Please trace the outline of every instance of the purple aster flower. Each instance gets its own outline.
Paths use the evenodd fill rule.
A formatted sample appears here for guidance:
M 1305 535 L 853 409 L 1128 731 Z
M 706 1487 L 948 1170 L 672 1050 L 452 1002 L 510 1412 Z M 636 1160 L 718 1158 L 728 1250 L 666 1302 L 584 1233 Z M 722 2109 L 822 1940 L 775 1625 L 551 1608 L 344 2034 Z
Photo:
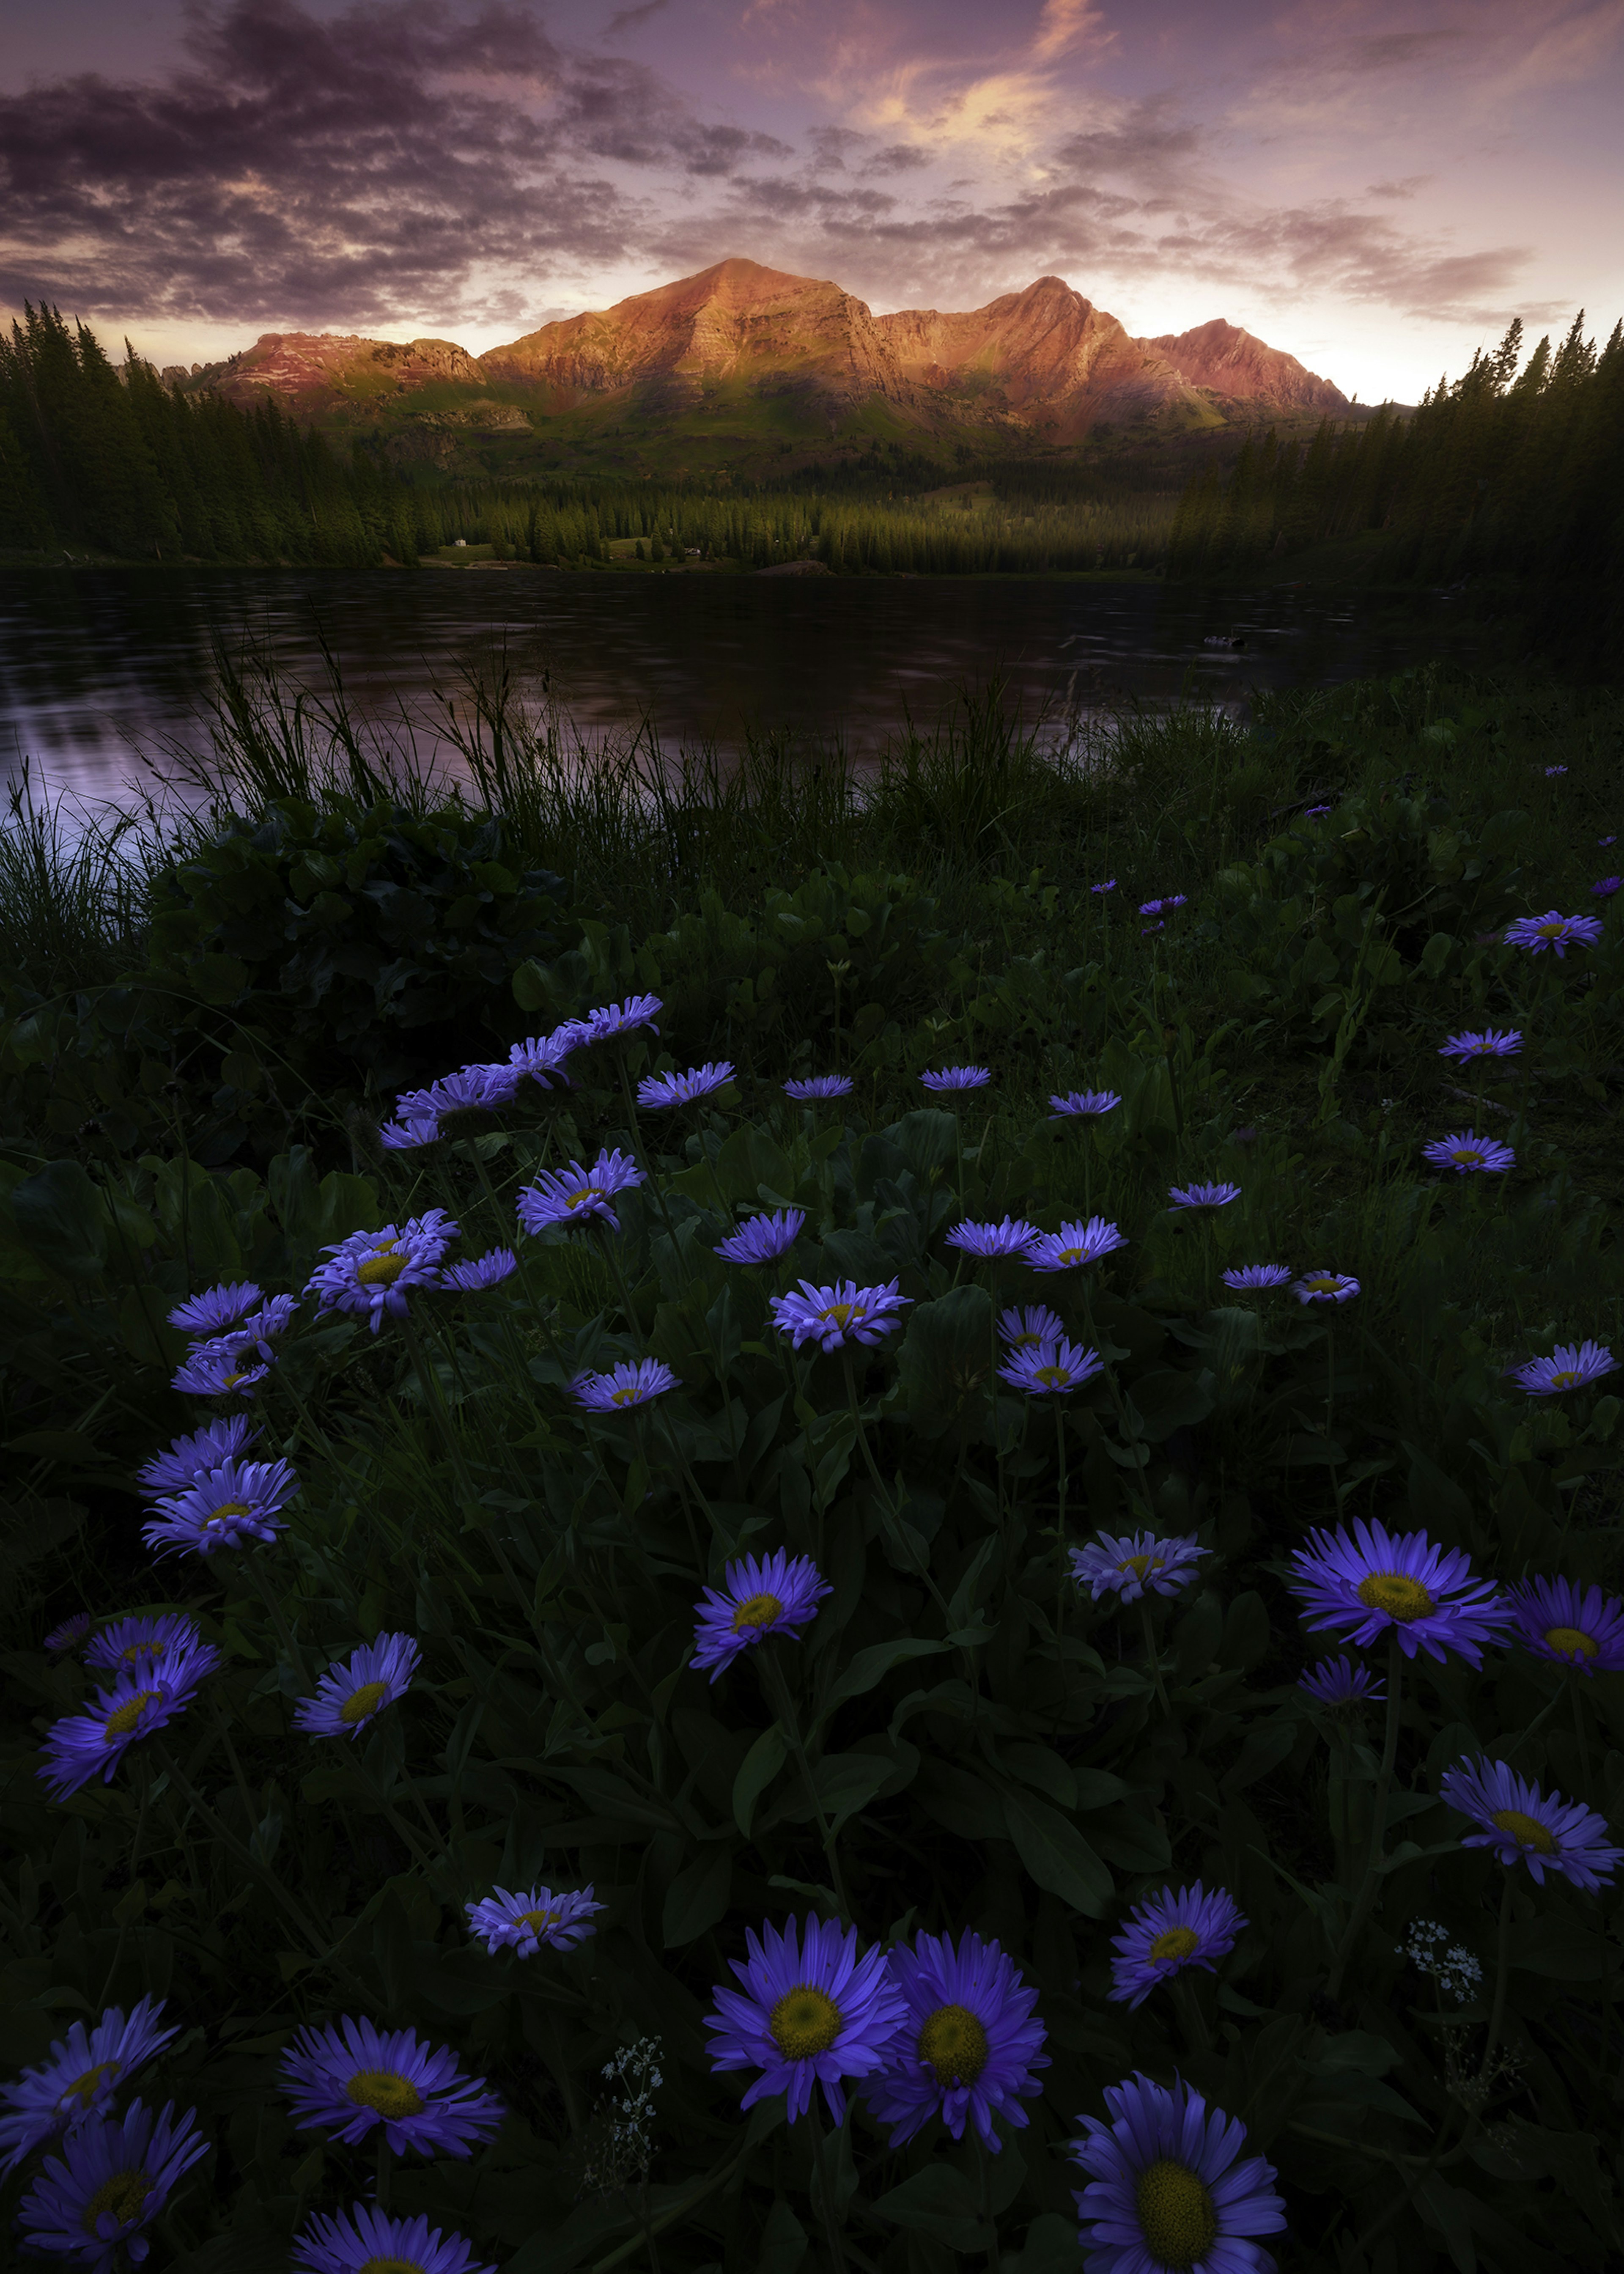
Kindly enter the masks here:
M 769 1299 L 769 1310 L 779 1332 L 790 1336 L 796 1349 L 810 1339 L 826 1352 L 842 1349 L 853 1342 L 873 1345 L 899 1325 L 898 1312 L 914 1299 L 900 1295 L 896 1279 L 883 1287 L 859 1288 L 850 1281 L 819 1287 L 802 1278 L 799 1292 Z
M 589 1411 L 608 1413 L 638 1407 L 680 1384 L 680 1378 L 665 1362 L 647 1357 L 640 1361 L 625 1361 L 605 1373 L 581 1374 L 569 1386 L 577 1402 Z
M 409 1125 L 432 1119 L 439 1129 L 448 1126 L 453 1132 L 482 1126 L 512 1098 L 522 1074 L 513 1065 L 479 1063 L 468 1065 L 440 1079 L 425 1088 L 401 1092 L 395 1102 L 397 1121 Z
M 1590 889 L 1592 895 L 1599 898 L 1607 899 L 1618 893 L 1624 880 L 1616 875 L 1595 881 Z
M 126 2018 L 122 2007 L 106 2008 L 92 2030 L 76 2020 L 64 2038 L 53 2043 L 45 2059 L 0 2088 L 0 2180 L 45 2142 L 102 2114 L 117 2090 L 178 2034 L 175 2028 L 159 2028 L 165 2003 L 143 1997 Z
M 154 1499 L 166 1493 L 184 1491 L 199 1478 L 206 1476 L 226 1460 L 238 1457 L 258 1441 L 260 1428 L 243 1414 L 232 1414 L 209 1422 L 198 1431 L 174 1440 L 167 1452 L 157 1455 L 136 1472 L 135 1482 L 144 1495 Z
M 1520 1030 L 1491 1028 L 1478 1031 L 1465 1031 L 1448 1036 L 1438 1054 L 1462 1060 L 1486 1057 L 1503 1058 L 1521 1051 L 1522 1037 Z
M 1117 879 L 1114 877 L 1093 885 L 1088 888 L 1092 893 L 1101 895 L 1110 893 L 1116 889 Z
M 1054 1111 L 1049 1118 L 1053 1119 L 1074 1118 L 1087 1120 L 1101 1118 L 1117 1107 L 1122 1102 L 1120 1095 L 1109 1090 L 1084 1090 L 1050 1096 L 1049 1103 Z
M 1616 1369 L 1618 1363 L 1607 1347 L 1588 1339 L 1577 1344 L 1557 1345 L 1549 1358 L 1536 1358 L 1511 1371 L 1511 1377 L 1532 1397 L 1552 1397 L 1571 1389 L 1583 1387 Z
M 772 1634 L 796 1637 L 815 1615 L 818 1602 L 832 1592 L 810 1558 L 778 1550 L 764 1558 L 748 1557 L 726 1566 L 723 1588 L 707 1587 L 695 1608 L 696 1615 L 695 1667 L 710 1667 L 712 1684 L 742 1651 L 756 1646 Z
M 1537 953 L 1550 950 L 1562 960 L 1568 947 L 1595 945 L 1602 937 L 1603 927 L 1599 919 L 1583 915 L 1565 916 L 1553 908 L 1540 916 L 1517 920 L 1508 926 L 1504 935 L 1505 943 Z
M 1170 1208 L 1180 1210 L 1215 1210 L 1230 1203 L 1240 1196 L 1240 1186 L 1228 1182 L 1195 1183 L 1186 1187 L 1169 1187 L 1169 1201 Z
M 1515 1152 L 1508 1147 L 1470 1130 L 1452 1133 L 1424 1147 L 1423 1157 L 1439 1167 L 1454 1169 L 1457 1173 L 1502 1173 L 1515 1165 Z
M 1162 2274 L 1162 2270 L 1184 2270 L 1185 2274 L 1274 2274 L 1274 2259 L 1252 2238 L 1282 2231 L 1287 2224 L 1284 2204 L 1274 2187 L 1274 2168 L 1259 2156 L 1240 2159 L 1246 2129 L 1181 2081 L 1170 2091 L 1139 2073 L 1104 2093 L 1110 2123 L 1084 2116 L 1085 2136 L 1072 2143 L 1071 2153 L 1091 2178 L 1076 2199 L 1089 2274 Z
M 827 1074 L 787 1081 L 782 1086 L 784 1094 L 794 1102 L 813 1102 L 831 1100 L 846 1096 L 852 1093 L 854 1085 L 850 1078 L 838 1074 Z
M 377 1133 L 380 1142 L 385 1149 L 402 1151 L 417 1150 L 442 1141 L 439 1121 L 431 1116 L 409 1119 L 397 1119 L 380 1125 Z
M 1187 896 L 1177 894 L 1154 899 L 1140 905 L 1138 911 L 1141 915 L 1160 916 L 1187 905 Z
M 269 1298 L 259 1308 L 244 1320 L 235 1332 L 267 1363 L 274 1362 L 277 1355 L 275 1344 L 287 1332 L 299 1308 L 299 1299 L 289 1292 Z
M 1208 1894 L 1199 1880 L 1182 1889 L 1165 1887 L 1131 1910 L 1123 1932 L 1113 1938 L 1113 1984 L 1109 1997 L 1136 2009 L 1161 1983 L 1196 1964 L 1215 1973 L 1214 1959 L 1227 1954 L 1249 1922 L 1227 1892 L 1218 1888 Z
M 997 1224 L 962 1220 L 945 1235 L 944 1244 L 980 1260 L 996 1261 L 1023 1255 L 1029 1243 L 1038 1236 L 1034 1227 L 1022 1219 L 1006 1217 Z
M 891 1979 L 903 2001 L 903 2015 L 885 2066 L 868 2088 L 875 2115 L 888 2128 L 892 2150 L 914 2137 L 930 2119 L 939 2117 L 955 2139 L 962 2139 L 968 2120 L 990 2153 L 1003 2147 L 992 2120 L 996 2113 L 1018 2128 L 1030 2120 L 1019 2103 L 1041 2092 L 1037 2071 L 1049 2065 L 1044 2026 L 1034 2013 L 1037 1994 L 997 1944 L 968 1929 L 958 1941 L 921 1932 L 912 1946 L 898 1944 L 891 1953 Z
M 1291 1291 L 1301 1304 L 1323 1303 L 1345 1304 L 1360 1293 L 1360 1283 L 1356 1277 L 1327 1270 L 1317 1270 L 1306 1273 L 1294 1284 Z
M 520 1191 L 515 1209 L 523 1230 L 534 1234 L 556 1226 L 601 1219 L 617 1232 L 620 1226 L 613 1203 L 617 1193 L 643 1184 L 646 1176 L 634 1160 L 616 1150 L 602 1150 L 590 1171 L 573 1160 L 562 1172 L 543 1172 L 536 1184 Z
M 192 1340 L 209 1340 L 221 1337 L 264 1301 L 262 1291 L 255 1283 L 221 1284 L 181 1303 L 168 1314 L 169 1323 L 186 1333 Z
M 1223 1286 L 1237 1291 L 1265 1291 L 1276 1290 L 1289 1284 L 1292 1276 L 1291 1269 L 1282 1265 L 1261 1264 L 1226 1269 L 1221 1276 Z
M 57 1799 L 64 1799 L 101 1774 L 109 1783 L 130 1747 L 177 1719 L 191 1704 L 199 1683 L 220 1664 L 220 1653 L 209 1645 L 199 1644 L 189 1650 L 175 1651 L 136 1672 L 118 1675 L 111 1687 L 99 1691 L 92 1706 L 55 1722 L 42 1748 L 46 1765 L 36 1772 Z
M 439 1284 L 440 1262 L 450 1242 L 458 1236 L 458 1225 L 437 1207 L 400 1226 L 387 1224 L 377 1231 L 357 1231 L 340 1242 L 327 1244 L 321 1252 L 333 1259 L 318 1266 L 304 1291 L 317 1295 L 319 1310 L 335 1308 L 366 1319 L 376 1335 L 386 1315 L 408 1316 L 407 1288 Z
M 440 1276 L 440 1286 L 460 1292 L 481 1292 L 499 1284 L 516 1269 L 516 1258 L 512 1249 L 498 1246 L 478 1257 L 443 1267 Z
M 1026 1261 L 1034 1270 L 1050 1272 L 1090 1266 L 1128 1244 L 1116 1225 L 1097 1216 L 1086 1220 L 1064 1221 L 1056 1233 L 1035 1233 L 1026 1250 Z
M 297 2128 L 314 2128 L 354 2145 L 381 2124 L 388 2150 L 396 2156 L 413 2150 L 430 2157 L 441 2153 L 466 2158 L 474 2144 L 493 2135 L 506 2113 L 502 2101 L 462 2071 L 450 2048 L 432 2046 L 411 2030 L 380 2031 L 368 2019 L 345 2016 L 335 2026 L 305 2027 L 297 2031 L 281 2066 L 283 2089 L 293 2106 Z
M 806 2112 L 815 2084 L 821 2084 L 831 2119 L 838 2126 L 845 2120 L 844 2078 L 870 2076 L 882 2067 L 903 2015 L 903 2002 L 881 1948 L 857 1958 L 857 1930 L 810 1917 L 778 1931 L 769 1922 L 747 1934 L 747 1959 L 730 1962 L 746 1995 L 718 1984 L 712 1988 L 718 2012 L 704 2016 L 705 2025 L 719 2032 L 709 2042 L 713 2073 L 754 2067 L 763 2071 L 743 2097 L 741 2110 L 767 2096 L 785 2092 L 791 2123 Z
M 252 1540 L 269 1544 L 284 1527 L 280 1512 L 301 1489 L 298 1477 L 286 1460 L 253 1464 L 229 1458 L 178 1494 L 159 1500 L 154 1519 L 142 1526 L 143 1541 L 156 1552 L 186 1552 L 208 1556 L 221 1547 L 240 1547 Z
M 1350 1708 L 1385 1699 L 1385 1688 L 1373 1679 L 1370 1668 L 1344 1655 L 1321 1660 L 1300 1676 L 1297 1687 L 1316 1702 L 1333 1709 Z
M 108 2117 L 68 2135 L 60 2157 L 50 2157 L 19 2208 L 26 2248 L 70 2259 L 96 2274 L 110 2274 L 122 2251 L 132 2265 L 144 2263 L 150 2248 L 146 2231 L 164 2210 L 176 2183 L 207 2150 L 208 2142 L 195 2131 L 195 2111 L 188 2110 L 177 2123 L 172 2102 L 156 2112 L 147 2110 L 138 2097 L 121 2118 Z
M 250 1396 L 256 1386 L 268 1376 L 269 1365 L 259 1354 L 254 1344 L 237 1335 L 195 1344 L 172 1379 L 172 1387 L 182 1394 L 210 1397 Z
M 1476 1577 L 1464 1551 L 1436 1547 L 1423 1532 L 1393 1534 L 1379 1521 L 1358 1518 L 1350 1535 L 1346 1528 L 1312 1531 L 1307 1546 L 1295 1553 L 1289 1585 L 1304 1605 L 1303 1615 L 1312 1629 L 1333 1629 L 1363 1649 L 1391 1630 L 1408 1659 L 1422 1648 L 1440 1663 L 1451 1649 L 1475 1667 L 1480 1664 L 1482 1644 L 1497 1639 L 1507 1615 L 1493 1584 Z
M 635 1094 L 638 1105 L 649 1109 L 675 1109 L 723 1089 L 733 1078 L 734 1070 L 731 1062 L 709 1062 L 682 1073 L 669 1073 L 640 1080 Z
M 52 1629 L 43 1638 L 43 1647 L 54 1655 L 60 1655 L 74 1648 L 88 1633 L 93 1623 L 91 1615 L 86 1611 L 71 1615 Z
M 1123 1604 L 1133 1603 L 1153 1594 L 1170 1597 L 1180 1593 L 1195 1576 L 1195 1565 L 1210 1552 L 1191 1536 L 1165 1539 L 1147 1530 L 1131 1535 L 1096 1534 L 1085 1548 L 1071 1550 L 1071 1573 L 1079 1586 L 1086 1586 L 1095 1603 L 1109 1594 L 1119 1595 Z
M 1566 775 L 1569 770 L 1566 764 L 1557 764 L 1545 767 L 1544 772 L 1546 779 Z
M 372 1643 L 359 1646 L 347 1661 L 334 1660 L 319 1682 L 315 1696 L 302 1700 L 294 1711 L 294 1724 L 314 1739 L 326 1736 L 354 1739 L 368 1728 L 379 1713 L 406 1694 L 421 1659 L 415 1639 L 403 1633 L 382 1633 Z
M 1151 923 L 1140 925 L 1140 936 L 1147 936 L 1166 930 L 1165 921 L 1160 919 Z
M 187 1650 L 198 1645 L 201 1638 L 195 1621 L 184 1613 L 167 1613 L 121 1618 L 102 1630 L 85 1653 L 84 1662 L 88 1668 L 117 1674 L 142 1668 L 171 1650 Z
M 1507 1765 L 1480 1756 L 1474 1760 L 1465 1756 L 1441 1777 L 1439 1794 L 1448 1806 L 1472 1819 L 1477 1828 L 1463 1835 L 1462 1845 L 1492 1848 L 1499 1862 L 1508 1868 L 1521 1860 L 1541 1886 L 1547 1871 L 1560 1876 L 1585 1893 L 1598 1894 L 1603 1881 L 1611 1879 L 1624 1850 L 1606 1843 L 1607 1820 L 1582 1803 L 1565 1802 L 1559 1792 L 1546 1797 L 1537 1784 L 1516 1774 Z
M 503 1948 L 513 1948 L 522 1959 L 534 1957 L 542 1946 L 568 1951 L 598 1931 L 590 1921 L 606 1907 L 594 1900 L 592 1886 L 578 1892 L 553 1890 L 540 1886 L 521 1894 L 497 1886 L 491 1896 L 464 1905 L 470 1931 L 492 1956 Z
M 1618 841 L 1616 834 L 1610 834 L 1599 838 L 1597 841 L 1598 848 L 1607 848 Z
M 1508 1587 L 1507 1599 L 1517 1625 L 1519 1640 L 1533 1653 L 1572 1667 L 1587 1675 L 1624 1670 L 1624 1602 L 1605 1595 L 1595 1584 L 1585 1587 L 1564 1577 L 1539 1577 Z
M 998 1334 L 1006 1346 L 1016 1351 L 1034 1349 L 1042 1343 L 1064 1339 L 1064 1324 L 1057 1314 L 1041 1305 L 1022 1307 L 1008 1307 L 1001 1313 L 998 1323 Z
M 1304 818 L 1320 818 L 1330 813 L 1334 809 L 1331 803 L 1320 803 L 1304 809 Z
M 933 1094 L 949 1094 L 978 1089 L 988 1085 L 991 1078 L 989 1068 L 979 1065 L 964 1065 L 923 1073 L 919 1078 L 921 1086 Z
M 569 1056 L 581 1043 L 583 1030 L 577 1021 L 568 1021 L 548 1035 L 529 1038 L 512 1046 L 508 1062 L 520 1083 L 528 1078 L 545 1089 L 572 1087 L 563 1069 Z
M 392 2217 L 364 2202 L 340 2214 L 314 2214 L 295 2238 L 292 2264 L 297 2274 L 498 2274 L 493 2265 L 476 2263 L 471 2245 L 463 2237 L 430 2227 L 425 2215 L 408 2218 Z
M 999 1378 L 1031 1396 L 1061 1395 L 1079 1388 L 1102 1372 L 1102 1362 L 1097 1352 L 1063 1339 L 1041 1343 L 1034 1348 L 1014 1351 L 1005 1364 L 998 1368 Z
M 583 1020 L 577 1022 L 574 1047 L 585 1050 L 604 1043 L 618 1041 L 645 1029 L 658 1033 L 655 1017 L 663 1008 L 662 999 L 651 995 L 628 998 L 621 1003 L 600 1006 L 590 1011 Z
M 805 1210 L 792 1208 L 750 1216 L 712 1251 L 726 1260 L 743 1264 L 761 1264 L 775 1261 L 788 1252 L 801 1234 L 806 1221 Z

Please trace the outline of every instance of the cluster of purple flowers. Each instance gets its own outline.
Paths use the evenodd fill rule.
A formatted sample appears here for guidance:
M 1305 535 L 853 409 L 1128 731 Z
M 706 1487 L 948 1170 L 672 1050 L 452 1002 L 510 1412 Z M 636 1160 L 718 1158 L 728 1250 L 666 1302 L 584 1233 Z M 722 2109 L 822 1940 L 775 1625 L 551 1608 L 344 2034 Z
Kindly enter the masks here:
M 181 1303 L 169 1313 L 169 1322 L 187 1335 L 192 1344 L 172 1385 L 184 1394 L 212 1397 L 248 1396 L 267 1376 L 277 1356 L 277 1345 L 298 1310 L 297 1299 L 289 1293 L 267 1299 L 254 1282 L 220 1284 Z
M 545 1095 L 574 1087 L 566 1069 L 570 1058 L 648 1029 L 658 1034 L 655 1020 L 663 1005 L 655 996 L 641 996 L 590 1011 L 583 1019 L 568 1019 L 547 1035 L 530 1038 L 513 1046 L 507 1062 L 473 1062 L 421 1088 L 398 1093 L 394 1119 L 380 1127 L 378 1137 L 387 1150 L 405 1152 L 434 1144 L 447 1136 L 472 1133 L 492 1123 L 507 1109 L 538 1093 Z M 642 1088 L 657 1091 L 663 1082 L 670 1093 L 638 1096 L 642 1104 L 678 1104 L 720 1086 L 733 1070 L 705 1066 L 688 1074 L 659 1077 Z

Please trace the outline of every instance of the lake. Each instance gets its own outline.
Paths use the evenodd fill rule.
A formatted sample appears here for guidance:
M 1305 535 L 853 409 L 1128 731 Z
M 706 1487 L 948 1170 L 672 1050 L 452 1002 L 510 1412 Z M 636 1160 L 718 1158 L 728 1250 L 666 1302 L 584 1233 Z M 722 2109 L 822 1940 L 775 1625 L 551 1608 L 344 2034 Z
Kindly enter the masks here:
M 1126 698 L 1162 704 L 1189 694 L 1243 712 L 1254 689 L 1314 685 L 1396 670 L 1444 653 L 1471 660 L 1474 642 L 1443 595 L 1375 595 L 1289 586 L 1247 594 L 1129 581 L 580 574 L 502 568 L 408 572 L 151 570 L 0 571 L 0 762 L 13 782 L 27 761 L 34 779 L 94 801 L 152 784 L 142 761 L 169 749 L 204 749 L 213 642 L 258 646 L 289 684 L 320 685 L 323 641 L 339 661 L 354 710 L 384 722 L 405 710 L 420 722 L 419 750 L 439 747 L 421 724 L 432 686 L 503 650 L 522 680 L 550 692 L 587 740 L 650 720 L 665 742 L 737 745 L 748 724 L 788 724 L 870 755 L 907 716 L 929 721 L 960 687 L 1002 670 L 1015 697 L 1031 710 L 1098 712 Z M 1223 636 L 1244 639 L 1240 650 L 1203 644 Z

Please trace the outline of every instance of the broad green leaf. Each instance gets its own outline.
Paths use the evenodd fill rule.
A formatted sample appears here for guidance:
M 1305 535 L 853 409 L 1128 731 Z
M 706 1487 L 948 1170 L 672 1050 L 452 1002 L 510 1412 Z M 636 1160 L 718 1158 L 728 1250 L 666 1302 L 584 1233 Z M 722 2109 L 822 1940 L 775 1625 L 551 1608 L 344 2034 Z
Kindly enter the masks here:
M 102 1195 L 84 1167 L 77 1161 L 63 1160 L 50 1163 L 13 1187 L 10 1196 L 11 1219 L 19 1238 L 38 1261 L 62 1276 L 82 1283 L 102 1276 L 108 1256 L 109 1217 Z
M 1101 1916 L 1113 1896 L 1113 1881 L 1108 1867 L 1071 1823 L 1056 1810 L 1021 1791 L 1007 1790 L 1003 1796 L 1004 1820 L 1025 1868 L 1033 1879 L 1089 1917 Z
M 677 1876 L 666 1892 L 662 1917 L 663 1945 L 667 1950 L 685 1946 L 722 1918 L 727 1910 L 732 1873 L 732 1852 L 726 1842 L 713 1841 L 702 1849 L 699 1857 Z
M 932 2236 L 959 2252 L 984 2251 L 989 2246 L 991 2230 L 982 2222 L 977 2194 L 967 2180 L 949 2164 L 934 2162 L 877 2198 L 872 2208 L 877 2215 L 904 2227 Z
M 819 1719 L 825 1721 L 844 1702 L 871 1690 L 895 1666 L 944 1652 L 948 1646 L 944 1641 L 913 1637 L 900 1637 L 870 1645 L 856 1653 L 823 1701 Z
M 748 1752 L 735 1777 L 733 1793 L 733 1813 L 741 1835 L 748 1841 L 756 1803 L 783 1766 L 787 1756 L 787 1745 L 783 1729 L 775 1722 L 762 1731 Z

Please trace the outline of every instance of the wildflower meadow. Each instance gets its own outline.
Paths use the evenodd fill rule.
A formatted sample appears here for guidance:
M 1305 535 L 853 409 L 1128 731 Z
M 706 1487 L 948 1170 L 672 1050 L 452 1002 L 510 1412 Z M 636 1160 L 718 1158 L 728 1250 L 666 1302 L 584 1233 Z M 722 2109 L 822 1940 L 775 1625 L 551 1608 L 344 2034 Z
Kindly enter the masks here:
M 1610 876 L 1620 720 L 1420 677 L 1280 706 L 1251 729 L 1126 720 L 1103 763 L 1020 779 L 989 835 L 985 783 L 914 768 L 856 802 L 844 837 L 692 893 L 657 819 L 611 899 L 567 837 L 529 826 L 523 922 L 498 921 L 521 864 L 455 816 L 378 817 L 342 788 L 231 817 L 160 862 L 103 948 L 44 946 L 8 1000 L 0 1215 L 10 1499 L 0 1767 L 0 2210 L 17 2263 L 203 2274 L 937 2274 L 1569 2272 L 1624 2263 L 1624 1647 L 1617 1141 L 1624 954 Z M 432 1016 L 402 1015 L 413 925 L 481 945 L 436 961 Z M 391 960 L 343 945 L 387 922 Z

